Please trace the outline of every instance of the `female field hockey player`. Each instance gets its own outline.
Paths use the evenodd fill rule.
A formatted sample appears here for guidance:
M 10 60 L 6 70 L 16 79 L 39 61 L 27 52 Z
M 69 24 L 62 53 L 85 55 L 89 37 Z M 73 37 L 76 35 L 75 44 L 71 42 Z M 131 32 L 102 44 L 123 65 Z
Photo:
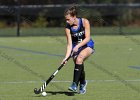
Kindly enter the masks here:
M 68 58 L 72 51 L 73 53 L 74 51 L 73 60 L 75 65 L 73 78 L 73 82 L 71 86 L 68 89 L 72 91 L 77 92 L 78 84 L 79 86 L 79 93 L 82 94 L 86 93 L 86 89 L 87 81 L 85 79 L 84 62 L 94 51 L 94 43 L 92 39 L 90 37 L 90 25 L 89 21 L 85 18 L 81 18 L 77 17 L 77 13 L 76 8 L 77 7 L 73 6 L 65 10 L 64 14 L 67 25 L 66 24 L 65 30 L 67 41 L 67 45 L 65 58 L 62 62 L 66 63 L 65 59 Z

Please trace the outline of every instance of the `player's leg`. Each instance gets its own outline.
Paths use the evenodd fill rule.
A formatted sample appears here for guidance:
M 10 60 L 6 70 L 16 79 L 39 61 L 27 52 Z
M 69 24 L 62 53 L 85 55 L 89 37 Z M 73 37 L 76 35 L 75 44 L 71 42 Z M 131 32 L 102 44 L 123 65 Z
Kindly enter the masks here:
M 84 64 L 81 65 L 83 65 L 82 68 L 79 80 L 80 82 L 80 88 L 79 93 L 82 94 L 86 93 L 87 80 L 86 82 L 85 77 L 85 73 L 84 68 Z M 84 49 L 80 52 L 79 56 L 80 58 L 77 57 L 77 60 L 81 61 L 82 60 L 83 63 L 93 52 L 93 49 L 89 48 L 91 47 L 88 47 Z M 82 57 L 80 57 L 81 54 Z M 81 58 L 82 58 L 83 59 L 81 59 Z
M 87 47 L 83 49 L 79 54 L 76 59 L 76 64 L 83 64 L 83 61 L 89 57 L 93 52 L 94 50 L 91 48 L 89 47 Z
M 79 55 L 82 55 L 83 57 L 82 61 L 83 59 L 83 63 L 94 51 L 92 48 L 88 47 L 86 48 L 85 49 L 81 51 Z M 83 65 L 83 66 L 80 78 L 80 82 L 82 85 L 85 81 L 85 77 L 84 64 Z
M 84 84 L 85 82 L 85 72 L 84 68 L 84 64 L 83 62 L 83 67 L 81 73 L 79 81 L 80 81 L 80 84 Z
M 77 54 L 73 56 L 73 60 L 75 65 L 74 70 L 73 81 L 70 87 L 68 88 L 69 90 L 77 92 L 78 83 L 74 80 L 77 80 L 77 74 L 79 71 L 80 70 L 76 70 L 77 66 L 78 65 L 74 62 L 76 62 Z
M 85 77 L 84 68 L 83 61 L 92 54 L 93 50 L 89 47 L 87 47 L 83 49 L 82 50 L 77 57 L 76 56 L 74 61 L 75 63 L 74 74 L 73 79 L 73 83 L 69 88 L 69 90 L 76 91 L 77 90 L 77 86 L 78 86 L 80 80 L 84 82 L 82 83 L 85 83 Z

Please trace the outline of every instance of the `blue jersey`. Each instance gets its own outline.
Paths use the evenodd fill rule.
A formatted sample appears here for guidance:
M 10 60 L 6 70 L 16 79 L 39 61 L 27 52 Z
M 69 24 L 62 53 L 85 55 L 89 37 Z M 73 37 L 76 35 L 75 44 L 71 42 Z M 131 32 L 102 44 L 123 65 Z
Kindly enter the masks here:
M 85 38 L 85 29 L 83 25 L 82 18 L 78 18 L 78 28 L 76 29 L 72 27 L 72 26 L 68 24 L 66 27 L 66 28 L 70 29 L 71 36 L 72 38 L 72 42 L 73 48 L 79 43 L 83 41 Z M 87 44 L 82 47 L 82 48 L 85 47 L 83 48 L 88 47 L 89 47 L 93 49 L 94 47 L 94 42 L 91 38 L 90 40 Z M 79 47 L 79 49 L 80 49 L 80 48 Z

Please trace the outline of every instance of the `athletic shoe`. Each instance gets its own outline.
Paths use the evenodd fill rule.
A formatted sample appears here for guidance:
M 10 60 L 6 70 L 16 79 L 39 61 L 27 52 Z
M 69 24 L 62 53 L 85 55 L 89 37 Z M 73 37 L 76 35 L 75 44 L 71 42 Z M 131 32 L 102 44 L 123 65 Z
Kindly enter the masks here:
M 85 94 L 86 92 L 87 81 L 85 81 L 85 84 L 80 84 L 79 94 Z
M 72 91 L 76 92 L 77 90 L 77 86 L 75 82 L 71 83 L 73 84 L 68 88 L 71 92 Z

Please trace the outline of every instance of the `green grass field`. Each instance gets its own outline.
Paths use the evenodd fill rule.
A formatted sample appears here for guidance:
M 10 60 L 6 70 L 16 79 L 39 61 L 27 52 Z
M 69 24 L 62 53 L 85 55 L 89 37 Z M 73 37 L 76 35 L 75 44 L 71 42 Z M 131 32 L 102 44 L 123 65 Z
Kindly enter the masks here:
M 42 85 L 42 81 L 48 79 L 49 76 L 57 69 L 61 62 L 65 53 L 66 44 L 66 40 L 64 36 L 54 37 L 56 36 L 38 37 L 1 37 L 0 40 L 0 100 L 140 100 L 140 40 L 140 35 L 136 35 L 122 36 L 118 35 L 114 36 L 110 35 L 109 36 L 101 35 L 97 35 L 92 37 L 94 39 L 96 52 L 86 61 L 85 66 L 86 74 L 86 78 L 88 81 L 87 91 L 85 95 L 74 94 L 67 90 L 71 83 L 73 75 L 73 64 L 72 60 L 68 61 L 65 67 L 64 66 L 53 80 L 47 87 L 44 91 L 48 92 L 48 96 L 44 97 L 40 95 L 36 95 L 32 92 L 35 87 L 40 88 Z

